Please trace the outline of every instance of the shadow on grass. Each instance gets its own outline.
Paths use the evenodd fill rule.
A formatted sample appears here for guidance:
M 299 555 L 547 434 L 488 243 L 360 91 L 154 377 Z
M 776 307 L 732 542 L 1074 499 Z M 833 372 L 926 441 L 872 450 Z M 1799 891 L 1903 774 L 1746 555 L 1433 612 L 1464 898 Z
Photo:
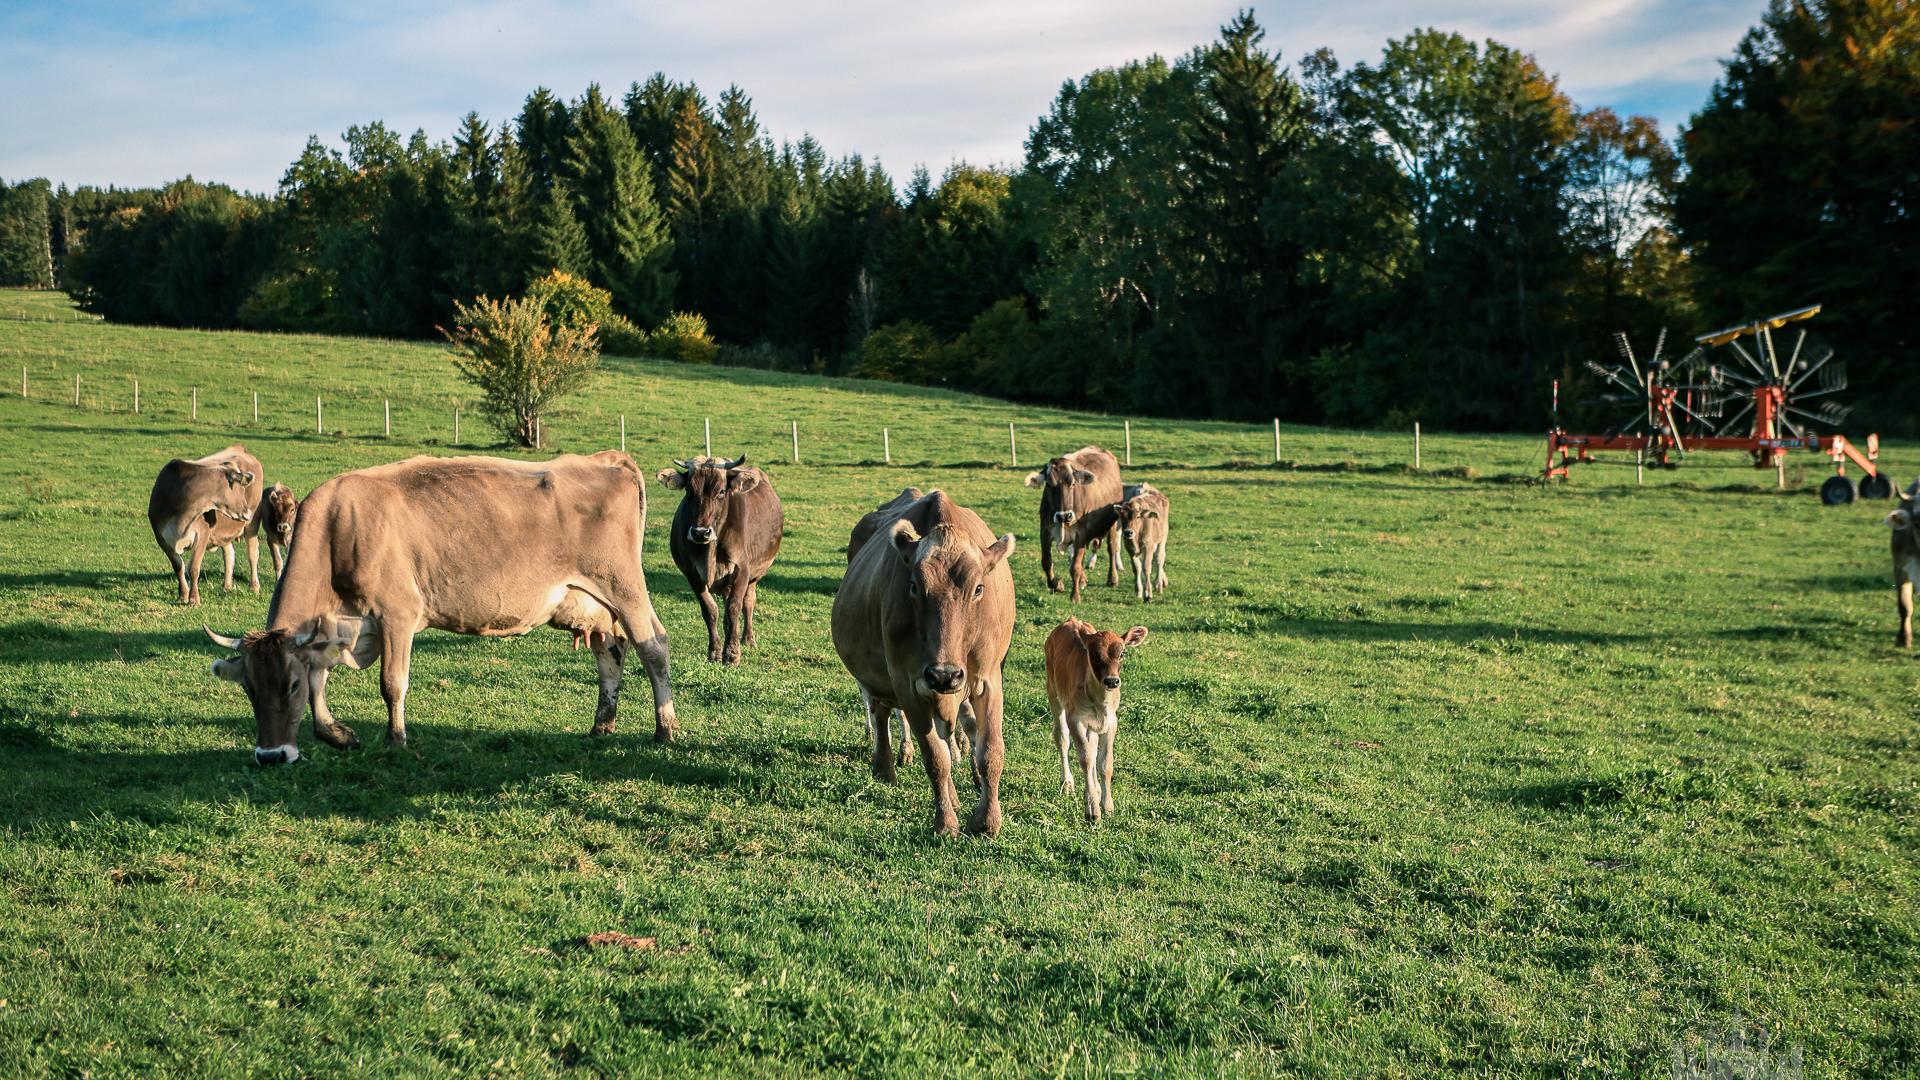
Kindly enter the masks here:
M 0 573 L 0 589 L 53 587 L 90 588 L 116 587 L 147 580 L 164 581 L 169 591 L 177 595 L 172 572 L 163 567 L 150 574 L 122 571 L 57 570 L 34 573 Z M 216 588 L 219 580 L 219 558 L 210 552 L 202 570 L 204 576 L 207 566 L 213 566 Z M 240 576 L 244 579 L 245 558 L 242 554 Z M 269 579 L 270 574 L 262 574 Z
M 777 565 L 760 580 L 760 585 L 770 592 L 809 592 L 829 596 L 836 594 L 841 582 L 840 576 L 823 574 L 806 574 L 783 572 Z
M 176 651 L 212 649 L 212 645 L 201 631 L 172 630 L 164 631 L 123 632 L 84 628 L 69 628 L 46 622 L 16 622 L 0 627 L 0 664 L 55 663 L 91 663 L 110 660 L 129 660 L 162 655 Z
M 609 783 L 631 782 L 670 788 L 692 787 L 747 792 L 763 790 L 771 783 L 756 766 L 745 765 L 721 743 L 654 744 L 644 709 L 619 733 L 605 738 L 565 732 L 481 731 L 431 725 L 413 728 L 412 750 L 396 751 L 379 746 L 376 732 L 362 749 L 343 751 L 319 744 L 303 729 L 303 760 L 287 766 L 261 767 L 251 762 L 252 733 L 236 734 L 231 749 L 139 752 L 70 744 L 34 724 L 0 723 L 0 750 L 9 762 L 10 790 L 0 796 L 0 822 L 16 828 L 108 817 L 158 824 L 202 819 L 203 808 L 243 801 L 308 819 L 344 817 L 370 821 L 431 817 L 451 798 L 489 806 L 502 799 L 545 802 L 626 827 L 652 827 L 671 814 L 643 797 L 614 804 L 599 796 Z M 151 729 L 153 718 L 123 714 L 88 718 L 87 728 Z

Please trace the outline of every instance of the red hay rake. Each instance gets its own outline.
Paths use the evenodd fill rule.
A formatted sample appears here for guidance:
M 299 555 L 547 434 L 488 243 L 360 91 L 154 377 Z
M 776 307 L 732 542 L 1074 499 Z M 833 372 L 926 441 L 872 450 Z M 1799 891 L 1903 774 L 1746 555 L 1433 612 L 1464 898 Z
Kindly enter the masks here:
M 1809 403 L 1847 388 L 1844 364 L 1834 363 L 1832 349 L 1810 342 L 1801 328 L 1783 357 L 1772 332 L 1820 313 L 1817 304 L 1700 336 L 1688 356 L 1671 365 L 1661 357 L 1667 335 L 1662 330 L 1643 369 L 1624 332 L 1615 336 L 1623 362 L 1611 366 L 1591 361 L 1586 365 L 1603 381 L 1602 403 L 1633 406 L 1635 415 L 1620 427 L 1604 435 L 1569 434 L 1558 426 L 1558 381 L 1553 388 L 1556 425 L 1548 434 L 1545 480 L 1567 479 L 1573 465 L 1595 462 L 1595 451 L 1627 451 L 1636 454 L 1636 465 L 1672 469 L 1694 451 L 1727 450 L 1747 452 L 1755 468 L 1773 468 L 1784 488 L 1787 452 L 1805 450 L 1826 454 L 1836 471 L 1820 488 L 1821 501 L 1832 506 L 1851 502 L 1856 498 L 1890 498 L 1894 485 L 1877 469 L 1878 435 L 1868 435 L 1864 456 L 1843 434 L 1817 434 L 1811 426 L 1837 427 L 1851 410 L 1831 400 Z M 1846 473 L 1849 458 L 1865 475 L 1857 485 Z M 1736 434 L 1748 418 L 1746 434 Z

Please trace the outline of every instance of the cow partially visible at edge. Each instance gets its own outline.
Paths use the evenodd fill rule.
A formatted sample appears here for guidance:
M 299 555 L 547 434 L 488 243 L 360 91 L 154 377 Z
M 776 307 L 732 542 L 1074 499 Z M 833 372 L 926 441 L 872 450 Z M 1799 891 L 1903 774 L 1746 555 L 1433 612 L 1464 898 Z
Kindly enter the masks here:
M 193 461 L 174 459 L 161 468 L 150 494 L 148 517 L 155 539 L 173 568 L 182 604 L 199 604 L 199 580 L 204 554 L 211 547 L 224 551 L 224 588 L 233 589 L 235 557 L 233 541 L 244 537 L 249 552 L 251 589 L 258 592 L 258 523 L 254 518 L 262 497 L 262 465 L 243 445 L 237 444 Z
M 1111 453 L 1092 445 L 1053 459 L 1048 466 L 1027 476 L 1026 486 L 1042 489 L 1040 512 L 1042 570 L 1050 590 L 1059 591 L 1063 588 L 1053 569 L 1054 547 L 1071 548 L 1071 600 L 1079 601 L 1086 577 L 1082 554 L 1105 539 L 1108 552 L 1108 586 L 1118 586 L 1118 526 L 1113 509 L 1124 497 L 1118 462 Z
M 216 642 L 240 653 L 213 663 L 213 673 L 244 687 L 256 717 L 256 762 L 274 765 L 298 759 L 297 728 L 310 705 L 316 737 L 337 748 L 358 746 L 354 731 L 334 719 L 325 697 L 329 673 L 340 663 L 359 670 L 378 660 L 390 745 L 406 744 L 405 708 L 413 637 L 427 627 L 480 636 L 515 636 L 547 623 L 592 644 L 600 675 L 593 735 L 613 733 L 626 656 L 637 648 L 653 689 L 657 741 L 670 741 L 677 727 L 668 675 L 667 637 L 648 595 L 641 557 L 645 518 L 645 478 L 629 456 L 612 450 L 537 463 L 484 457 L 417 458 L 340 475 L 317 487 L 303 502 L 287 567 L 274 592 L 266 629 L 235 638 L 208 633 Z
M 1896 647 L 1912 648 L 1912 620 L 1916 582 L 1920 582 L 1920 480 L 1916 480 L 1900 497 L 1899 507 L 1888 515 L 1887 522 L 1893 531 L 1891 543 L 1898 622 L 1896 632 Z

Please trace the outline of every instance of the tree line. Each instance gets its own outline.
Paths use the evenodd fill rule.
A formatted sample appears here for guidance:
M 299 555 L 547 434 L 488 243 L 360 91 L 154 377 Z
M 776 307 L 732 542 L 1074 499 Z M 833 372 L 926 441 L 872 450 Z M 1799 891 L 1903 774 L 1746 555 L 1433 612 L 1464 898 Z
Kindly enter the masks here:
M 953 164 L 937 178 L 921 167 L 899 186 L 876 159 L 831 155 L 810 137 L 775 145 L 737 85 L 715 99 L 659 73 L 616 98 L 593 85 L 571 101 L 539 88 L 512 119 L 492 126 L 470 113 L 448 141 L 405 137 L 377 122 L 348 129 L 340 147 L 312 138 L 269 196 L 190 179 L 142 191 L 0 184 L 0 284 L 62 284 L 93 312 L 133 323 L 430 336 L 460 301 L 517 294 L 556 269 L 607 290 L 618 312 L 644 330 L 683 312 L 703 317 L 719 362 L 947 385 L 1020 399 L 1158 414 L 1487 429 L 1542 427 L 1554 378 L 1573 413 L 1590 390 L 1583 361 L 1610 357 L 1615 329 L 1647 341 L 1664 325 L 1678 338 L 1809 301 L 1830 305 L 1817 326 L 1852 364 L 1855 400 L 1883 430 L 1912 432 L 1915 411 L 1896 405 L 1897 374 L 1915 353 L 1901 298 L 1920 273 L 1913 198 L 1920 145 L 1920 11 L 1893 0 L 1775 1 L 1728 62 L 1708 101 L 1670 144 L 1652 119 L 1578 107 L 1526 53 L 1429 28 L 1386 43 L 1380 55 L 1348 66 L 1324 48 L 1285 65 L 1249 12 L 1184 57 L 1140 60 L 1070 80 L 1034 124 L 1017 168 Z

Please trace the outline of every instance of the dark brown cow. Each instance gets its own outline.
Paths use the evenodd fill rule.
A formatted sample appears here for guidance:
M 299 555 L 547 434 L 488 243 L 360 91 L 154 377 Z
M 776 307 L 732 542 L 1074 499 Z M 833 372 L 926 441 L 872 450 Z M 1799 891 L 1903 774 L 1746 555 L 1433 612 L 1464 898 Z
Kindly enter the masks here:
M 1059 591 L 1062 587 L 1053 570 L 1053 552 L 1056 545 L 1063 549 L 1071 547 L 1071 600 L 1079 601 L 1086 575 L 1081 558 L 1086 549 L 1106 539 L 1108 554 L 1108 586 L 1118 586 L 1118 527 L 1112 507 L 1124 498 L 1118 463 L 1112 454 L 1096 446 L 1090 446 L 1052 460 L 1047 467 L 1027 476 L 1026 486 L 1043 489 L 1040 508 L 1042 570 L 1050 590 Z
M 938 834 L 955 834 L 959 826 L 948 739 L 957 723 L 971 724 L 973 772 L 981 794 L 967 823 L 968 832 L 997 834 L 1003 821 L 998 788 L 1004 759 L 1002 679 L 1015 617 L 1012 576 L 1006 561 L 1016 544 L 1011 533 L 996 539 L 978 515 L 936 490 L 915 498 L 912 490 L 863 518 L 854 530 L 849 566 L 834 601 L 830 623 L 836 650 L 861 689 L 873 733 L 872 768 L 882 780 L 893 781 L 897 764 L 890 750 L 890 712 L 902 710 L 918 742 L 934 799 L 933 827 Z
M 1114 811 L 1111 789 L 1114 741 L 1120 697 L 1122 665 L 1127 652 L 1143 643 L 1149 633 L 1145 627 L 1134 626 L 1123 636 L 1099 629 L 1071 616 L 1051 633 L 1045 644 L 1047 692 L 1060 757 L 1063 793 L 1071 793 L 1075 784 L 1069 764 L 1069 740 L 1078 751 L 1084 780 L 1086 820 L 1096 822 Z
M 283 573 L 286 555 L 289 550 L 298 512 L 298 502 L 292 491 L 286 484 L 277 482 L 268 488 L 257 512 L 259 532 L 267 544 L 276 578 Z
M 258 591 L 258 546 L 256 512 L 262 498 L 262 469 L 258 460 L 241 445 L 237 444 L 194 461 L 175 459 L 162 468 L 150 493 L 149 520 L 156 540 L 175 572 L 181 604 L 199 604 L 198 584 L 204 553 L 212 546 L 224 552 L 226 589 L 233 588 L 235 555 L 232 542 L 245 537 L 250 558 L 252 589 Z
M 1888 515 L 1887 522 L 1892 530 L 1892 551 L 1898 620 L 1896 635 L 1896 647 L 1908 648 L 1912 647 L 1912 622 L 1915 586 L 1920 580 L 1920 480 L 1916 480 L 1900 497 L 1900 506 Z
M 738 664 L 742 645 L 751 646 L 755 640 L 754 617 L 757 604 L 757 583 L 773 564 L 781 544 L 784 521 L 782 504 L 763 471 L 745 465 L 745 455 L 732 461 L 707 456 L 674 463 L 675 467 L 659 470 L 658 479 L 667 487 L 685 492 L 672 520 L 669 540 L 672 557 L 694 591 L 709 632 L 709 660 Z M 717 626 L 718 606 L 712 594 L 718 589 L 726 598 L 724 648 Z
M 339 663 L 358 670 L 380 660 L 390 745 L 406 744 L 405 705 L 414 635 L 427 627 L 481 636 L 514 636 L 546 623 L 591 642 L 598 663 L 600 692 L 592 734 L 613 733 L 626 654 L 637 647 L 653 687 L 657 741 L 670 741 L 677 727 L 668 675 L 667 637 L 648 596 L 641 556 L 645 518 L 644 477 L 631 458 L 617 450 L 536 462 L 481 457 L 419 458 L 339 475 L 316 488 L 301 505 L 292 551 L 269 610 L 267 628 L 238 639 L 208 634 L 241 654 L 213 664 L 213 674 L 242 684 L 252 704 L 257 726 L 256 762 L 276 764 L 298 759 L 297 727 L 311 704 L 316 737 L 338 748 L 359 745 L 353 731 L 334 720 L 324 696 L 329 673 Z

